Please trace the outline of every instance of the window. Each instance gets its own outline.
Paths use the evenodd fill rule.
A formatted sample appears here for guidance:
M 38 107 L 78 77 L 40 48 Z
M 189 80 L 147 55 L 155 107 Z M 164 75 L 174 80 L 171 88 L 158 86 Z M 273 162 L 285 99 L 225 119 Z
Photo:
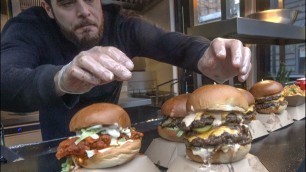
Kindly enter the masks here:
M 303 44 L 296 44 L 286 45 L 285 48 L 285 65 L 286 69 L 289 73 L 290 70 L 290 80 L 295 80 L 296 78 L 305 77 L 305 64 L 306 66 L 305 59 L 305 43 L 301 43 Z M 284 8 L 287 9 L 293 9 L 298 10 L 298 16 L 294 24 L 294 25 L 302 27 L 305 27 L 305 0 L 285 0 L 284 3 Z M 279 51 L 279 46 L 271 46 L 271 55 L 270 60 L 271 64 L 270 73 L 273 77 L 276 77 L 278 72 L 280 68 Z
M 195 25 L 199 25 L 200 24 L 218 20 L 222 19 L 221 18 L 221 4 L 220 0 L 194 0 L 194 15 Z

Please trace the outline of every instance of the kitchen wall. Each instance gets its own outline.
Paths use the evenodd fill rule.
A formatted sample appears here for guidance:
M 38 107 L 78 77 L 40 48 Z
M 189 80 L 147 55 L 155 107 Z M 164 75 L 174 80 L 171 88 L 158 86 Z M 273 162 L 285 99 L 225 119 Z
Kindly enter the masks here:
M 8 15 L 8 8 L 7 10 L 8 5 L 6 0 L 1 0 L 1 32 L 3 27 L 7 21 L 9 16 Z
M 152 21 L 161 27 L 165 29 L 170 31 L 170 22 L 169 1 L 167 0 L 163 0 L 165 1 L 162 1 L 151 9 L 143 14 L 144 17 Z M 151 71 L 156 73 L 157 85 L 170 80 L 173 79 L 172 70 L 172 65 L 167 64 L 159 62 L 147 58 L 143 61 L 145 61 L 145 71 Z M 170 85 L 168 84 L 161 87 L 160 88 L 161 91 L 170 91 Z M 140 63 L 138 58 L 135 59 Z

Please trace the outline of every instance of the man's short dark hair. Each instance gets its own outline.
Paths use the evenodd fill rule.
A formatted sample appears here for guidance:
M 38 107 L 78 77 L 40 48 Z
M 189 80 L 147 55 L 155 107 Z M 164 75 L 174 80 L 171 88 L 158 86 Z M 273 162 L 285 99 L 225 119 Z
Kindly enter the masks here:
M 51 2 L 50 1 L 52 0 L 44 0 L 45 2 L 51 6 Z

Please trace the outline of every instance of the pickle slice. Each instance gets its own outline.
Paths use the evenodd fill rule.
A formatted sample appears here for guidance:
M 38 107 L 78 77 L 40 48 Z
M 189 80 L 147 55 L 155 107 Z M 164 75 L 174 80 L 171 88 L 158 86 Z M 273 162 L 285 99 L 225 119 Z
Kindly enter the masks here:
M 199 133 L 202 133 L 207 131 L 211 129 L 212 127 L 212 125 L 209 125 L 204 127 L 198 128 L 194 128 L 193 130 Z

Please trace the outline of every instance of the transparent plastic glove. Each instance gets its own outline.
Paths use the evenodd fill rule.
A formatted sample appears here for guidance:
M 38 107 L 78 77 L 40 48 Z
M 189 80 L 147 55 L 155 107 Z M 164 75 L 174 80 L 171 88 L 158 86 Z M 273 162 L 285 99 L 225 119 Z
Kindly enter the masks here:
M 239 81 L 242 82 L 246 80 L 250 72 L 251 68 L 251 52 L 248 47 L 244 47 L 241 41 L 233 39 L 216 38 L 212 41 L 210 45 L 201 58 L 198 63 L 198 69 L 206 76 L 214 80 L 219 83 L 223 83 L 233 77 L 238 76 Z
M 68 64 L 63 67 L 54 77 L 55 85 L 58 94 L 62 95 L 66 93 L 73 94 L 81 94 L 85 93 L 89 91 L 94 87 L 100 85 L 106 84 L 115 80 L 123 81 L 131 78 L 132 76 L 131 70 L 133 69 L 134 65 L 132 61 L 122 52 L 118 49 L 114 47 L 104 47 L 98 46 L 86 51 L 80 53 Z

